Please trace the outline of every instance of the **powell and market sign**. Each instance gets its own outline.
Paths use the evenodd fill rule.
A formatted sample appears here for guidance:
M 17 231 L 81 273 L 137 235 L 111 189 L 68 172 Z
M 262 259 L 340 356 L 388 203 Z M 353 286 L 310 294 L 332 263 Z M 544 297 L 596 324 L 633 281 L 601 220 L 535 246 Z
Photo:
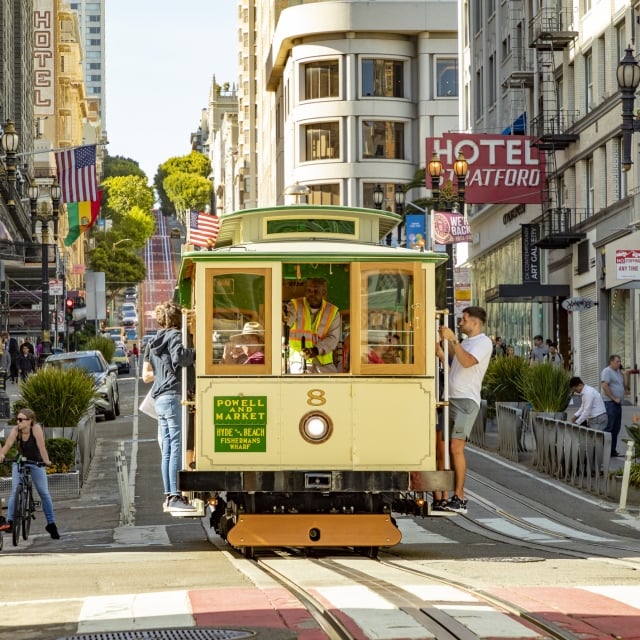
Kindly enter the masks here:
M 214 407 L 214 451 L 219 452 L 266 452 L 267 396 L 215 396 L 213 401 Z

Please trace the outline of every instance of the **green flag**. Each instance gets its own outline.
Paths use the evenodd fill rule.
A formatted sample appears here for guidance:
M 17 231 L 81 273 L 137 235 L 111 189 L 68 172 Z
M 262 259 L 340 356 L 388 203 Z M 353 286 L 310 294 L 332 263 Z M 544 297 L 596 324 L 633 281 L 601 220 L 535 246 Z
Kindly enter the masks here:
M 69 231 L 64 241 L 65 246 L 71 246 L 81 234 L 79 203 L 77 202 L 66 203 L 67 210 Z

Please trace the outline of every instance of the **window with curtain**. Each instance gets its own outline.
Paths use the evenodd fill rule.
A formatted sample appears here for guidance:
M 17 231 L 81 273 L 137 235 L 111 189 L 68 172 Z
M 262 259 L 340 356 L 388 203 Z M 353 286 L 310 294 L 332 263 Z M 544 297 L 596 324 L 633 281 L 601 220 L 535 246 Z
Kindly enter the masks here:
M 339 132 L 339 122 L 321 122 L 305 125 L 303 126 L 305 140 L 304 161 L 312 161 L 332 159 L 337 159 L 340 155 Z
M 304 100 L 310 100 L 334 97 L 339 97 L 339 64 L 338 60 L 324 60 L 307 63 L 303 66 L 304 72 Z

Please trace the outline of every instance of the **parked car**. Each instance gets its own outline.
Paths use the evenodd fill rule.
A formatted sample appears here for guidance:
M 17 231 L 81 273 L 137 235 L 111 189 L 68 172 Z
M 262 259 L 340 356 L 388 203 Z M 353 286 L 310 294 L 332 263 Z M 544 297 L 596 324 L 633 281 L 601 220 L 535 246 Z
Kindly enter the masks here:
M 118 368 L 118 373 L 123 373 L 130 374 L 130 362 L 128 352 L 126 348 L 122 345 L 116 347 L 114 355 L 111 360 L 112 364 L 116 364 Z
M 180 239 L 181 237 L 181 229 L 178 227 L 173 227 L 170 232 L 170 237 Z
M 97 397 L 95 402 L 96 414 L 104 416 L 106 420 L 115 420 L 116 416 L 120 414 L 118 377 L 118 365 L 108 363 L 100 351 L 92 350 L 90 351 L 79 351 L 52 355 L 45 361 L 44 368 L 57 367 L 64 369 L 79 367 L 84 368 L 94 376 L 97 393 Z
M 133 326 L 138 324 L 138 316 L 136 311 L 128 311 L 123 312 L 122 322 L 125 327 Z
M 131 341 L 137 340 L 137 332 L 135 328 L 133 327 L 127 327 L 125 330 L 125 337 L 128 342 Z
M 125 313 L 130 311 L 137 312 L 136 304 L 133 302 L 124 302 L 121 307 L 121 316 L 124 316 Z

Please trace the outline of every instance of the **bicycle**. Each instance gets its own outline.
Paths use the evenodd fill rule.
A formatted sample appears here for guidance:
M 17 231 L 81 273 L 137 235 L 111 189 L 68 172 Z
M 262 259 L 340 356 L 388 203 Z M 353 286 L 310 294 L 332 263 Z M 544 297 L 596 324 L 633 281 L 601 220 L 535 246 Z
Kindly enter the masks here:
M 19 481 L 15 491 L 14 504 L 14 511 L 12 515 L 12 538 L 13 546 L 18 546 L 21 533 L 25 542 L 28 538 L 30 533 L 31 523 L 35 518 L 35 512 L 39 502 L 35 501 L 33 495 L 33 487 L 31 473 L 29 465 L 42 467 L 46 466 L 44 462 L 32 461 L 18 455 L 14 461 L 18 465 Z

